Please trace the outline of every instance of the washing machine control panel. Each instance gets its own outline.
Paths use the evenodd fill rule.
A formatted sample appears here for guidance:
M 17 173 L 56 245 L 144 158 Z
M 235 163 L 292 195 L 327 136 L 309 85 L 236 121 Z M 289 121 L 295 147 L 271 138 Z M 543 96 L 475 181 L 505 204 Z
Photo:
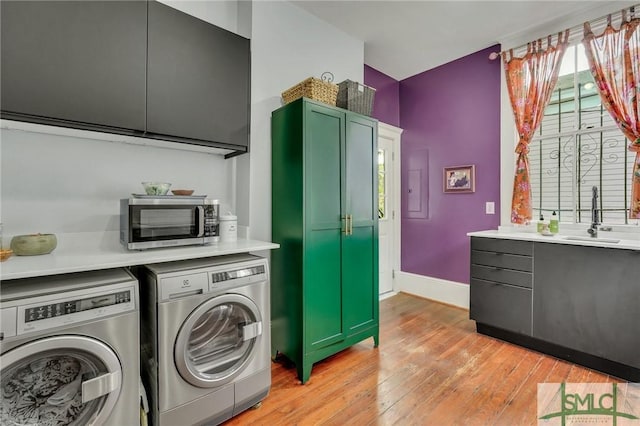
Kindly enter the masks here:
M 127 303 L 131 301 L 132 297 L 132 292 L 128 290 L 81 299 L 70 300 L 26 308 L 24 311 L 24 321 L 25 323 L 67 315 L 89 310 L 102 308 L 122 303 Z
M 6 337 L 13 335 L 20 335 L 31 332 L 44 330 L 121 313 L 136 309 L 136 295 L 135 284 L 128 283 L 124 285 L 120 284 L 109 289 L 102 289 L 90 291 L 73 291 L 57 295 L 55 299 L 50 296 L 37 297 L 23 300 L 21 304 L 9 310 L 3 309 L 3 321 L 6 313 L 11 316 L 15 316 L 15 321 L 11 321 L 11 330 L 3 330 Z

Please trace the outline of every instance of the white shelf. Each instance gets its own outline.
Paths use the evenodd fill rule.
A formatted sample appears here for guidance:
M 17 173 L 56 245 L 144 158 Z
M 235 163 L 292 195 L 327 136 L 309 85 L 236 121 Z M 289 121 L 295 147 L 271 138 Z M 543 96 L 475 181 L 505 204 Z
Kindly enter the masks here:
M 222 242 L 209 245 L 153 249 L 138 251 L 129 251 L 119 243 L 119 232 L 106 232 L 104 233 L 77 233 L 57 235 L 58 246 L 51 254 L 36 256 L 13 256 L 0 264 L 0 279 L 5 280 L 105 269 L 180 260 L 268 250 L 280 248 L 278 244 L 257 240 L 239 239 L 234 242 Z

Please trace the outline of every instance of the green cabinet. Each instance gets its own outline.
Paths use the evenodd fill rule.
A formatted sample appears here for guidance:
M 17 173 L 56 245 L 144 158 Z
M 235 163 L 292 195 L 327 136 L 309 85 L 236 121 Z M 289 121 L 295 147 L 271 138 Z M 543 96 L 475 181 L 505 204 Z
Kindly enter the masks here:
M 314 363 L 372 336 L 376 347 L 378 343 L 378 237 L 377 198 L 377 120 L 304 98 L 274 111 L 272 115 L 272 240 L 282 247 L 272 253 L 271 261 L 272 355 L 283 354 L 296 364 L 299 377 L 303 384 L 308 380 Z

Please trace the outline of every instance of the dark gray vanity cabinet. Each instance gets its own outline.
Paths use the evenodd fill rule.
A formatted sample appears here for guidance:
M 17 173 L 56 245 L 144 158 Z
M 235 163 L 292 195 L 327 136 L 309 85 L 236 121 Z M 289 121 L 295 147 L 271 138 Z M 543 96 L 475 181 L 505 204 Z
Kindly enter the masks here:
M 531 336 L 532 326 L 532 295 L 533 243 L 524 241 L 472 237 L 471 246 L 470 318 L 479 323 L 524 335 Z
M 535 277 L 533 304 L 533 336 L 542 340 L 627 365 L 640 368 L 640 333 L 638 329 L 640 322 L 640 251 L 543 243 L 536 243 L 534 263 Z
M 171 137 L 190 143 L 206 145 L 210 142 L 231 148 L 246 151 L 248 146 L 250 101 L 250 41 L 242 37 L 157 2 L 149 2 L 148 18 L 147 136 L 159 135 Z
M 143 1 L 1 1 L 1 109 L 3 118 L 48 124 L 65 125 L 69 127 L 92 128 L 104 126 L 115 132 L 132 133 L 144 131 L 145 122 L 146 39 L 147 4 Z

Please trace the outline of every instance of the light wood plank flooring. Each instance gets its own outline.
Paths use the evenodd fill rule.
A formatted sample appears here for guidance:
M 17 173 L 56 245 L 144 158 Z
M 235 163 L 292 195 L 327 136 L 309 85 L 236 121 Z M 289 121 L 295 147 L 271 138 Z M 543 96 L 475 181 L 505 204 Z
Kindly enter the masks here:
M 272 389 L 260 408 L 249 410 L 229 421 L 225 425 L 438 425 L 536 425 L 536 399 L 538 382 L 613 382 L 619 379 L 476 333 L 474 322 L 468 319 L 468 311 L 402 293 L 380 302 L 380 347 L 374 350 L 372 338 L 314 365 L 310 379 L 304 386 L 298 381 L 294 367 L 283 361 L 272 363 Z

